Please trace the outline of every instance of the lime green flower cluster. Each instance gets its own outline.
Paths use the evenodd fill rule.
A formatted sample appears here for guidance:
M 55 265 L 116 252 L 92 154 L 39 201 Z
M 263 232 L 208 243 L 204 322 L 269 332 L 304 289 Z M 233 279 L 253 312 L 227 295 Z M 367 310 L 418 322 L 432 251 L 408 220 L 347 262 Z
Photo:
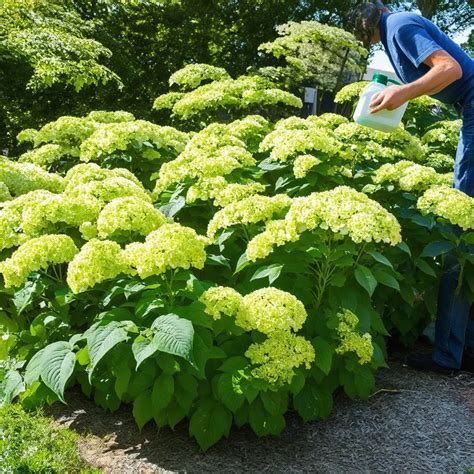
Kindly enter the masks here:
M 77 294 L 95 286 L 97 284 L 109 279 L 114 278 L 123 273 L 127 272 L 128 268 L 121 247 L 115 242 L 104 240 L 106 241 L 102 241 L 94 239 L 85 244 L 80 251 L 68 265 L 67 282 L 72 291 Z
M 296 178 L 302 178 L 306 176 L 311 169 L 322 163 L 322 160 L 312 155 L 304 154 L 306 155 L 301 155 L 296 158 L 293 163 L 293 172 Z
M 232 133 L 230 125 L 212 124 L 193 136 L 182 153 L 174 160 L 163 164 L 160 169 L 159 176 L 155 186 L 154 193 L 158 195 L 169 187 L 187 180 L 201 180 L 218 176 L 223 177 L 238 169 L 253 166 L 256 162 L 252 155 L 246 148 L 246 144 Z
M 51 233 L 60 229 L 55 229 L 54 225 L 61 223 L 76 227 L 88 221 L 97 219 L 103 204 L 95 197 L 86 194 L 82 195 L 70 196 L 66 194 L 51 194 L 48 196 L 44 196 L 41 201 L 28 203 L 23 207 L 22 214 L 22 221 L 21 226 L 25 234 L 32 236 L 47 233 Z
M 259 76 L 242 76 L 236 79 L 223 79 L 214 81 L 209 84 L 202 85 L 185 95 L 175 103 L 172 110 L 174 115 L 179 117 L 184 120 L 206 113 L 210 113 L 221 108 L 235 109 L 250 108 L 258 106 L 272 105 L 285 106 L 300 108 L 302 104 L 301 100 L 297 97 L 290 93 L 276 88 L 272 82 Z
M 261 192 L 265 191 L 265 185 L 252 181 L 244 184 L 234 183 L 229 183 L 221 176 L 205 178 L 199 180 L 187 190 L 186 203 L 192 203 L 198 200 L 213 200 L 215 206 L 223 207 L 233 202 L 238 201 Z
M 40 167 L 44 169 L 49 170 L 53 164 L 60 160 L 67 152 L 62 146 L 55 144 L 46 144 L 23 154 L 19 157 L 18 161 L 22 163 L 31 163 Z
M 120 110 L 118 111 L 106 111 L 100 110 L 98 111 L 92 111 L 85 117 L 88 119 L 95 122 L 102 123 L 109 123 L 128 122 L 136 120 L 132 113 Z
M 6 184 L 0 181 L 0 203 L 2 203 L 11 199 L 12 197 Z
M 168 92 L 157 97 L 152 105 L 155 110 L 172 110 L 175 104 L 183 97 L 185 93 L 181 92 Z
M 183 150 L 188 140 L 188 135 L 175 129 L 176 128 L 165 126 L 161 126 L 142 120 L 103 124 L 98 128 L 80 145 L 80 157 L 81 161 L 88 162 L 94 160 L 99 160 L 117 151 L 123 151 L 133 147 L 140 147 L 144 144 L 150 145 L 140 154 L 147 159 L 157 159 L 161 157 L 160 149 L 166 153 L 177 155 Z
M 465 230 L 474 229 L 474 199 L 466 194 L 456 189 L 446 186 L 433 186 L 424 193 L 417 201 L 417 208 L 424 214 L 432 213 L 442 217 Z
M 100 213 L 97 220 L 97 229 L 99 238 L 108 238 L 112 237 L 118 233 L 135 233 L 146 236 L 152 231 L 157 229 L 166 222 L 165 216 L 160 212 L 150 203 L 134 196 L 119 198 L 113 200 L 104 207 Z
M 29 129 L 25 129 L 18 133 L 17 138 L 16 136 L 17 140 L 20 144 L 27 142 L 34 143 L 36 139 L 38 132 L 36 129 L 28 128 Z
M 452 173 L 444 174 L 437 173 L 433 168 L 414 163 L 403 159 L 395 164 L 387 163 L 380 167 L 375 173 L 372 180 L 377 184 L 389 181 L 397 184 L 403 191 L 423 191 L 434 185 L 448 185 L 453 181 Z
M 446 120 L 437 122 L 423 135 L 422 142 L 434 150 L 454 156 L 456 151 L 462 124 L 461 120 Z
M 235 317 L 242 307 L 243 299 L 242 295 L 232 288 L 228 287 L 219 286 L 210 288 L 202 294 L 199 300 L 201 302 L 205 305 L 205 312 L 211 316 L 216 320 L 220 319 L 222 315 Z
M 284 245 L 285 243 L 298 240 L 301 234 L 307 230 L 311 231 L 317 228 L 326 229 L 342 235 L 348 235 L 355 243 L 368 242 L 383 242 L 395 245 L 401 241 L 401 228 L 396 218 L 375 201 L 364 194 L 346 186 L 340 186 L 332 190 L 318 193 L 313 193 L 306 197 L 294 198 L 290 208 L 284 219 L 268 222 L 264 231 L 256 236 L 249 242 L 246 252 L 249 260 L 253 261 L 265 257 L 272 252 L 274 247 Z
M 249 115 L 239 120 L 236 120 L 228 124 L 227 127 L 231 134 L 244 142 L 248 149 L 253 152 L 258 151 L 259 144 L 266 134 L 271 131 L 271 125 L 269 121 L 260 115 Z
M 34 141 L 35 148 L 43 143 L 50 143 L 60 145 L 72 156 L 79 156 L 79 145 L 90 136 L 100 125 L 99 123 L 84 117 L 63 116 L 55 121 L 48 123 L 41 128 L 36 135 Z
M 218 230 L 227 228 L 237 224 L 247 224 L 270 220 L 276 214 L 281 213 L 288 209 L 292 201 L 290 197 L 285 194 L 279 194 L 272 196 L 254 195 L 236 202 L 229 204 L 215 214 L 208 225 L 207 235 L 213 239 Z
M 270 160 L 275 161 L 281 161 L 285 162 L 294 157 L 303 154 L 314 154 L 318 157 L 322 155 L 331 160 L 337 159 L 348 160 L 351 156 L 344 147 L 334 135 L 331 130 L 309 120 L 299 119 L 288 119 L 276 126 L 274 131 L 268 134 L 261 143 L 259 149 L 260 152 L 266 152 L 270 151 Z M 306 128 L 302 128 L 305 121 Z
M 34 271 L 47 270 L 50 265 L 59 264 L 71 261 L 77 253 L 78 250 L 72 239 L 66 235 L 56 235 L 44 235 L 30 240 L 21 245 L 12 255 L 11 257 L 0 263 L 0 271 L 3 275 L 6 287 L 19 287 L 26 281 L 30 273 Z
M 50 191 L 39 190 L 35 190 L 3 203 L 0 209 L 0 250 L 17 246 L 22 244 L 28 240 L 28 236 L 23 231 L 22 226 L 23 218 L 22 216 L 24 208 L 30 205 L 33 206 L 44 199 L 48 199 L 51 195 Z
M 311 364 L 315 359 L 315 352 L 311 343 L 303 337 L 286 331 L 277 331 L 262 343 L 255 343 L 249 346 L 245 354 L 256 367 L 252 371 L 252 375 L 257 378 L 264 380 L 273 385 L 279 386 L 291 383 L 294 373 L 294 369 L 303 366 L 307 369 L 311 368 Z
M 344 103 L 354 103 L 359 100 L 360 96 L 361 96 L 362 92 L 369 83 L 368 81 L 360 81 L 358 82 L 354 82 L 345 86 L 337 93 L 335 97 L 334 102 L 339 104 Z
M 192 90 L 197 88 L 204 81 L 214 81 L 218 80 L 229 79 L 230 77 L 226 70 L 222 68 L 203 63 L 196 63 L 187 65 L 170 76 L 169 81 L 170 86 L 176 84 L 183 90 Z
M 247 331 L 256 330 L 269 336 L 278 331 L 292 331 L 296 332 L 301 329 L 307 317 L 307 314 L 303 304 L 293 295 L 287 292 L 271 287 L 257 290 L 243 297 L 242 304 L 236 316 L 236 324 Z
M 78 198 L 85 195 L 94 197 L 105 204 L 121 197 L 134 196 L 144 201 L 149 202 L 153 201 L 150 195 L 143 187 L 128 179 L 123 177 L 112 177 L 99 181 L 92 181 L 73 187 L 69 185 L 66 187 L 65 194 L 72 198 Z
M 372 359 L 374 350 L 371 335 L 368 333 L 360 334 L 357 330 L 359 320 L 353 312 L 347 309 L 343 309 L 339 314 L 338 312 L 339 324 L 337 330 L 340 340 L 340 344 L 336 349 L 336 354 L 344 354 L 348 352 L 355 352 L 359 358 L 359 362 L 361 365 L 369 363 Z
M 123 168 L 105 169 L 94 163 L 82 163 L 75 166 L 68 171 L 65 177 L 65 191 L 66 193 L 80 185 L 83 184 L 94 181 L 101 181 L 110 178 L 117 177 L 121 177 L 133 182 L 141 187 L 142 185 L 138 178 L 133 173 L 128 170 Z
M 419 139 L 413 136 L 401 126 L 390 134 L 385 133 L 365 127 L 353 122 L 340 124 L 335 130 L 334 133 L 337 139 L 352 149 L 355 156 L 356 161 L 395 161 L 401 159 L 409 159 L 413 161 L 421 161 L 425 154 L 425 150 Z
M 172 224 L 164 224 L 156 230 L 148 234 L 144 243 L 135 242 L 127 245 L 124 251 L 124 258 L 128 265 L 132 268 L 131 273 L 137 273 L 143 278 L 153 275 L 158 275 L 163 273 L 170 269 L 175 269 L 179 268 L 188 269 L 191 267 L 203 269 L 206 258 L 206 253 L 205 248 L 209 242 L 206 238 L 197 234 L 194 229 L 174 223 Z
M 6 158 L 0 158 L 0 182 L 3 182 L 9 190 L 11 195 L 16 196 L 27 193 L 34 190 L 41 189 L 47 190 L 53 192 L 61 192 L 64 187 L 64 178 L 56 174 L 49 173 L 40 167 L 30 163 L 20 163 L 11 161 Z
M 309 116 L 307 119 L 308 122 L 313 123 L 317 126 L 322 127 L 328 128 L 334 130 L 340 125 L 345 123 L 349 123 L 349 121 L 346 117 L 333 113 L 325 113 L 319 116 Z
M 424 163 L 427 166 L 434 168 L 437 172 L 441 173 L 446 172 L 450 172 L 453 170 L 455 161 L 453 157 L 449 155 L 441 153 L 427 153 Z

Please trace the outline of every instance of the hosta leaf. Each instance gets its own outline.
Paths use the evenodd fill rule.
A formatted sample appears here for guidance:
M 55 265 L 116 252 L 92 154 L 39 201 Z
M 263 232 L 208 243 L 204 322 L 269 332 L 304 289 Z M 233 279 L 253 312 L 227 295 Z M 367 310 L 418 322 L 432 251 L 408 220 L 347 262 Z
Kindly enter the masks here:
M 61 401 L 64 401 L 64 392 L 65 386 L 70 377 L 73 373 L 76 361 L 76 357 L 74 352 L 72 352 L 72 347 L 70 343 L 65 341 L 58 341 L 46 347 L 43 354 L 41 366 L 41 377 L 44 383 L 58 396 Z
M 119 343 L 126 340 L 128 338 L 128 334 L 124 327 L 124 322 L 112 321 L 105 325 L 99 324 L 92 327 L 90 332 L 87 335 L 87 341 L 89 356 L 91 361 L 91 365 L 89 374 L 89 378 L 91 378 L 93 371 L 101 359 L 112 349 Z

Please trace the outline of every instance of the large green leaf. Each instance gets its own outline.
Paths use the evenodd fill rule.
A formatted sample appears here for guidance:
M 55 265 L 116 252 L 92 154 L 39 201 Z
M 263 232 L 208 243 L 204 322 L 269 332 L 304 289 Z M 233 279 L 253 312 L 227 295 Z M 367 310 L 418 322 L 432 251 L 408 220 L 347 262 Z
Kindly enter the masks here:
M 284 264 L 272 264 L 267 266 L 261 267 L 254 273 L 250 280 L 251 281 L 259 279 L 268 278 L 270 286 L 280 275 Z
M 332 409 L 333 401 L 332 394 L 326 389 L 317 385 L 314 381 L 308 381 L 305 386 L 294 398 L 294 406 L 304 421 L 308 421 L 329 416 Z
M 312 340 L 315 350 L 315 365 L 325 373 L 326 375 L 329 374 L 331 368 L 334 349 L 324 338 L 318 336 Z
M 200 401 L 198 407 L 190 419 L 189 428 L 190 435 L 195 437 L 199 445 L 203 451 L 207 451 L 210 447 L 216 443 L 224 436 L 228 437 L 232 422 L 232 415 L 225 407 L 211 398 L 208 398 Z
M 274 415 L 270 414 L 265 408 L 260 398 L 256 398 L 250 406 L 249 413 L 249 424 L 258 437 L 269 435 L 277 435 L 281 433 L 285 426 L 285 420 L 282 414 Z
M 174 380 L 173 376 L 165 373 L 162 373 L 156 380 L 153 387 L 152 394 L 152 402 L 153 414 L 167 407 L 170 403 L 173 397 L 174 391 Z
M 454 247 L 454 243 L 447 241 L 437 241 L 431 242 L 425 246 L 421 254 L 422 257 L 434 257 L 450 252 Z
M 41 377 L 43 381 L 58 397 L 62 401 L 64 401 L 64 392 L 65 386 L 70 377 L 73 373 L 76 361 L 76 357 L 69 342 L 63 341 L 58 341 L 47 346 L 44 351 L 41 361 Z
M 358 265 L 355 271 L 355 277 L 358 283 L 367 291 L 371 297 L 377 285 L 377 281 L 370 269 L 362 265 Z
M 217 384 L 216 388 L 217 394 L 218 399 L 230 410 L 234 412 L 240 408 L 245 401 L 245 397 L 241 390 L 238 389 L 233 382 L 233 375 L 230 373 L 225 373 L 217 377 Z
M 396 278 L 387 271 L 386 271 L 379 268 L 373 270 L 373 274 L 378 282 L 382 284 L 398 291 L 400 291 L 400 287 L 399 283 Z
M 143 426 L 153 418 L 152 399 L 151 390 L 146 390 L 140 394 L 135 399 L 133 405 L 133 415 L 136 422 L 140 430 L 144 427 Z
M 89 374 L 89 378 L 91 378 L 93 371 L 101 359 L 120 342 L 127 340 L 128 335 L 123 322 L 115 321 L 111 321 L 104 325 L 99 323 L 92 327 L 91 328 L 87 335 L 87 341 L 89 356 L 91 361 L 91 365 Z
M 152 342 L 160 351 L 182 357 L 193 364 L 193 349 L 194 329 L 191 321 L 180 317 L 175 314 L 168 314 L 159 317 L 153 322 L 152 327 L 156 332 Z

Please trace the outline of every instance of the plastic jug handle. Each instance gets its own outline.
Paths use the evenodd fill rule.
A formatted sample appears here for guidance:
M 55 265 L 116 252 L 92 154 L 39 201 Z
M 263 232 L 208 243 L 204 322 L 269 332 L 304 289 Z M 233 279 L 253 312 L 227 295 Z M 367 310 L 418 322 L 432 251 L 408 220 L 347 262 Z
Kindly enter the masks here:
M 388 82 L 390 82 L 396 85 L 401 85 L 401 83 L 397 81 L 392 79 L 388 79 L 387 83 Z

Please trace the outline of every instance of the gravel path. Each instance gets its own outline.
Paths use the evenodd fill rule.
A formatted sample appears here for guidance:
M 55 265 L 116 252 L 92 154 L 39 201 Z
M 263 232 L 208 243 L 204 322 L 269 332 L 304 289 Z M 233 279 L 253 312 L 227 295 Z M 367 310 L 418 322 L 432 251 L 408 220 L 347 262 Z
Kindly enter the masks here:
M 220 442 L 204 455 L 188 436 L 186 423 L 182 423 L 173 431 L 166 429 L 159 431 L 149 424 L 140 435 L 133 421 L 130 410 L 125 408 L 113 414 L 106 414 L 78 393 L 70 393 L 68 406 L 56 405 L 49 410 L 59 423 L 67 425 L 84 435 L 80 450 L 86 462 L 112 473 L 191 472 L 233 473 L 240 472 L 332 472 L 336 473 L 365 472 L 473 472 L 470 468 L 474 467 L 474 375 L 463 372 L 453 378 L 419 373 L 403 367 L 399 361 L 390 361 L 391 368 L 378 371 L 377 392 L 367 401 L 352 401 L 341 395 L 337 397 L 333 415 L 326 421 L 303 423 L 295 413 L 287 414 L 287 427 L 280 437 L 258 439 L 250 429 L 233 429 L 229 438 Z

